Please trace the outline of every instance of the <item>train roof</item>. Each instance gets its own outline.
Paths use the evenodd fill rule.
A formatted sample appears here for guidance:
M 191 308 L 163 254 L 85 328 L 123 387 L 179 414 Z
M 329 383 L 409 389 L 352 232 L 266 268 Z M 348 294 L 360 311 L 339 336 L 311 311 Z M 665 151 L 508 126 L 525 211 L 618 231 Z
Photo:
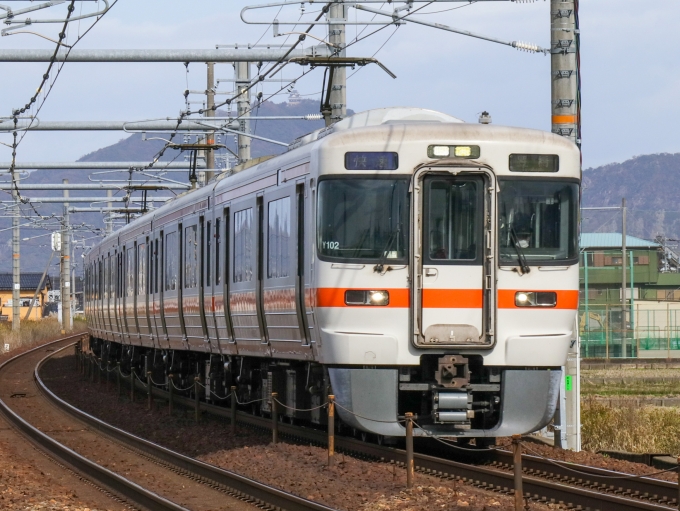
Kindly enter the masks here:
M 170 199 L 159 209 L 148 212 L 103 240 L 99 246 L 103 246 L 121 236 L 133 236 L 151 222 L 157 223 L 181 210 L 184 215 L 207 208 L 209 197 L 224 190 L 258 180 L 270 173 L 274 174 L 280 168 L 294 165 L 298 162 L 309 161 L 310 153 L 320 148 L 345 150 L 349 144 L 366 145 L 387 139 L 404 141 L 406 136 L 415 142 L 426 140 L 436 143 L 453 138 L 469 144 L 495 141 L 506 144 L 521 143 L 550 144 L 554 147 L 572 153 L 577 152 L 576 146 L 566 138 L 552 133 L 539 130 L 487 124 L 467 123 L 460 119 L 438 111 L 413 107 L 393 107 L 368 110 L 357 113 L 327 127 L 319 129 L 295 140 L 289 147 L 287 152 L 273 157 L 266 157 L 241 171 L 210 182 L 207 186 L 186 192 Z

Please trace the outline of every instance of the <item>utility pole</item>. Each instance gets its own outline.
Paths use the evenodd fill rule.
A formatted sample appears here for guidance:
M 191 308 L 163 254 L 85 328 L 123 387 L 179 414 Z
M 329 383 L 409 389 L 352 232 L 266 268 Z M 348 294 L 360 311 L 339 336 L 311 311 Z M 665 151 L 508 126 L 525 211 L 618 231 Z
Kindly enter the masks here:
M 69 204 L 65 202 L 63 208 L 63 218 L 61 242 L 61 264 L 60 287 L 62 310 L 62 332 L 64 333 L 71 329 L 71 304 L 70 289 L 71 285 L 70 278 L 70 269 L 69 216 Z M 64 199 L 69 197 L 69 190 L 64 188 L 63 195 Z M 68 184 L 68 179 L 63 179 L 63 184 Z
M 110 235 L 113 231 L 112 226 L 111 212 L 107 213 L 104 219 L 105 223 L 105 232 L 106 236 Z M 107 190 L 107 197 L 110 198 L 112 197 L 112 192 L 111 190 Z M 110 210 L 112 208 L 113 204 L 112 202 L 107 202 L 107 206 Z
M 207 104 L 207 108 L 206 117 L 215 117 L 215 110 L 213 109 L 215 104 L 215 74 L 214 72 L 215 62 L 207 62 L 207 86 L 206 90 Z M 215 161 L 215 155 L 213 150 L 208 150 L 206 156 L 206 162 L 205 183 L 209 182 L 214 177 Z M 215 143 L 215 132 L 210 130 L 207 134 L 207 144 L 211 145 Z
M 234 63 L 236 79 L 235 85 L 238 94 L 237 103 L 237 113 L 240 125 L 239 130 L 244 133 L 249 133 L 250 129 L 249 113 L 250 107 L 250 90 L 245 90 L 249 87 L 251 78 L 251 67 L 249 62 L 238 62 Z M 251 141 L 250 137 L 238 135 L 237 139 L 239 163 L 243 163 L 251 158 Z
M 578 62 L 579 47 L 578 42 L 579 37 L 577 20 L 578 14 L 574 0 L 551 0 L 551 66 L 552 132 L 567 137 L 573 142 L 580 146 L 581 141 L 579 111 L 580 96 L 579 84 L 580 80 Z
M 346 26 L 343 24 L 335 24 L 333 22 L 346 21 L 348 8 L 342 1 L 334 3 L 330 7 L 328 15 L 329 27 L 329 42 L 334 45 L 333 51 L 337 52 L 337 57 L 346 57 L 345 45 L 346 41 Z M 332 81 L 329 85 L 330 89 L 331 123 L 337 122 L 346 116 L 346 84 L 347 76 L 345 67 L 338 66 L 333 70 Z
M 627 324 L 626 319 L 627 299 L 626 295 L 627 285 L 626 262 L 627 264 L 626 235 L 627 226 L 626 223 L 626 199 L 622 198 L 622 259 L 621 263 L 622 267 L 622 286 L 621 290 L 622 294 L 621 298 L 622 300 L 622 315 L 621 319 L 622 337 L 622 351 L 621 356 L 626 357 L 626 336 L 627 330 L 626 328 Z
M 20 211 L 18 189 L 17 191 L 15 176 L 13 170 L 12 175 L 12 182 L 14 185 L 12 189 L 12 197 L 14 202 L 13 207 L 12 221 L 13 233 L 12 239 L 13 255 L 13 279 L 12 302 L 12 329 L 17 332 L 20 328 L 20 237 Z

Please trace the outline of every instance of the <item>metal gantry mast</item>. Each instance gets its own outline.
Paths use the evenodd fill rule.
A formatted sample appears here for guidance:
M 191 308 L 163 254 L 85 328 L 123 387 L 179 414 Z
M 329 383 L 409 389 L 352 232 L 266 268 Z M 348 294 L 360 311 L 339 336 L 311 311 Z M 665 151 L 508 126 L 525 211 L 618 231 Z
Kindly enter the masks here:
M 12 330 L 20 330 L 20 224 L 20 210 L 19 193 L 16 187 L 15 172 L 12 170 L 12 198 L 13 202 L 12 227 L 12 246 L 13 258 L 12 262 L 13 274 L 12 307 Z
M 580 89 L 578 7 L 578 0 L 551 0 L 551 76 L 552 124 L 552 132 L 567 137 L 573 142 L 580 146 L 581 139 L 580 126 Z

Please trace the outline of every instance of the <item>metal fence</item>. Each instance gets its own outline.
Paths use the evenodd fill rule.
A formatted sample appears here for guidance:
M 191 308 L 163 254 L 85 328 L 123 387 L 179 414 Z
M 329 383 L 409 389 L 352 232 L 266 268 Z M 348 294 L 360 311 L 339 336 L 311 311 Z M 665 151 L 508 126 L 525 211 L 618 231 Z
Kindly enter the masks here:
M 579 311 L 579 330 L 581 341 L 581 356 L 587 358 L 619 358 L 623 357 L 660 358 L 680 357 L 680 304 L 658 302 L 649 304 L 636 304 L 628 312 L 623 323 L 620 305 L 609 305 L 581 307 Z

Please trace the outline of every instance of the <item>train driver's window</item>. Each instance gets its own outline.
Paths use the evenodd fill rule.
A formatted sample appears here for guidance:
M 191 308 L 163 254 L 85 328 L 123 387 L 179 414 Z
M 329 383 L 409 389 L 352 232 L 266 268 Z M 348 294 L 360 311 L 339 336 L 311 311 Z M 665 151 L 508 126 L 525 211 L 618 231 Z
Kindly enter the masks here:
M 478 259 L 478 252 L 480 233 L 480 198 L 481 180 L 475 178 L 466 179 L 426 178 L 426 212 L 426 253 L 428 258 L 433 261 L 472 261 Z
M 234 213 L 234 268 L 233 279 L 235 283 L 252 281 L 253 276 L 253 231 L 252 227 L 253 221 L 253 208 L 248 208 Z
M 267 278 L 283 278 L 290 276 L 290 250 L 291 214 L 290 197 L 285 197 L 268 203 L 268 227 L 267 250 Z

